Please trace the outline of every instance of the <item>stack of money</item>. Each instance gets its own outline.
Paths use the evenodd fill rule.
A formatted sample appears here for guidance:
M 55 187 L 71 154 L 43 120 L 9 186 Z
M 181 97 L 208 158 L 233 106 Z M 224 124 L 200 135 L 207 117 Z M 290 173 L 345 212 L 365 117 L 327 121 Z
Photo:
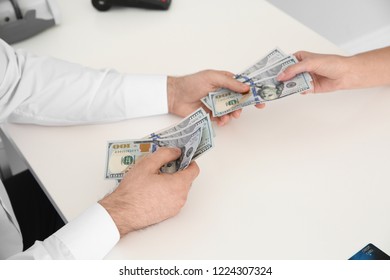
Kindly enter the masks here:
M 115 179 L 119 181 L 123 178 L 124 174 L 137 162 L 143 157 L 156 151 L 158 147 L 176 147 L 181 149 L 181 155 L 177 160 L 168 163 L 161 168 L 161 172 L 166 173 L 173 173 L 186 168 L 192 160 L 196 159 L 207 151 L 214 147 L 214 143 L 213 139 L 214 135 L 209 115 L 201 107 L 176 125 L 148 135 L 141 139 L 132 140 L 112 141 L 108 142 L 107 151 L 106 170 L 105 179 Z
M 270 52 L 264 57 L 240 74 L 234 76 L 236 79 L 250 86 L 250 91 L 245 94 L 237 93 L 227 89 L 222 88 L 214 92 L 210 92 L 209 95 L 203 98 L 202 102 L 211 110 L 214 117 L 219 117 L 249 105 L 258 104 L 277 99 L 296 93 L 307 91 L 312 88 L 312 78 L 307 72 L 300 74 L 290 80 L 283 82 L 279 82 L 276 78 L 285 68 L 298 62 L 296 58 L 292 55 L 287 55 L 277 48 Z

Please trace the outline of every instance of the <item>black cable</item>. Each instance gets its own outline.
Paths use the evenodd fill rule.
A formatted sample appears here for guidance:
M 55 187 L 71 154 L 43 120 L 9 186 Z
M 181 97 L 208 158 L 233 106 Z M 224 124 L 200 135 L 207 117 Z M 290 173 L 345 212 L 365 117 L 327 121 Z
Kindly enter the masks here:
M 14 9 L 15 13 L 17 19 L 22 19 L 23 17 L 21 10 L 17 2 L 17 0 L 10 0 L 11 3 Z

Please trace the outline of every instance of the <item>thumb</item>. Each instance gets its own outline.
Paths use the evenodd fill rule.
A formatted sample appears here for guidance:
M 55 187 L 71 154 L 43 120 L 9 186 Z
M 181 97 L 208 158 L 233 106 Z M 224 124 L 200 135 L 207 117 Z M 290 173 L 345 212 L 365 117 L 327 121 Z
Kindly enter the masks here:
M 216 79 L 216 80 L 218 84 L 216 84 L 217 87 L 226 88 L 231 90 L 235 92 L 244 93 L 248 92 L 250 89 L 249 85 L 246 84 L 239 81 L 235 79 L 233 74 L 229 72 L 225 71 L 221 71 L 221 76 L 220 74 L 219 79 Z
M 157 151 L 147 156 L 143 161 L 143 162 L 151 172 L 158 172 L 162 166 L 169 162 L 178 159 L 182 151 L 178 148 L 170 147 L 161 147 L 157 149 Z
M 317 54 L 305 51 L 299 51 L 294 54 L 294 55 L 298 60 L 299 62 L 286 68 L 283 72 L 278 75 L 277 80 L 280 81 L 285 81 L 291 79 L 297 75 L 304 72 L 309 72 L 313 70 L 313 68 L 310 62 L 310 59 L 317 56 Z
M 286 81 L 291 79 L 297 75 L 301 73 L 309 71 L 308 63 L 306 61 L 302 61 L 288 67 L 282 72 L 277 76 L 277 80 L 280 81 Z

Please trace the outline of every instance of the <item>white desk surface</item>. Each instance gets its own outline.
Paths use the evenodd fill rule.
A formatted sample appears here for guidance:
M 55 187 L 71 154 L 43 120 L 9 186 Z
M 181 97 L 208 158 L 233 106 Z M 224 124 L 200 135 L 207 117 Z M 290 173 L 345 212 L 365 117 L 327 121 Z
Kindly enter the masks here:
M 369 242 L 390 253 L 390 180 L 388 171 L 390 164 L 390 88 L 305 96 L 297 95 L 269 103 L 263 111 L 247 107 L 239 120 L 235 120 L 226 127 L 216 128 L 216 147 L 198 160 L 202 172 L 193 185 L 186 205 L 177 216 L 162 223 L 131 234 L 122 239 L 106 258 L 116 259 L 347 259 Z M 293 52 L 302 49 L 326 53 L 340 53 L 339 48 L 264 1 L 240 0 L 174 0 L 169 11 L 151 11 L 127 8 L 115 8 L 106 13 L 99 13 L 92 7 L 90 1 L 58 0 L 63 16 L 62 24 L 17 45 L 37 54 L 50 55 L 97 68 L 111 67 L 126 73 L 162 73 L 181 75 L 209 68 L 239 72 L 277 46 L 286 52 Z M 3 128 L 66 219 L 71 220 L 113 188 L 115 182 L 104 179 L 106 144 L 108 140 L 137 138 L 180 121 L 178 117 L 165 115 L 156 117 L 137 119 L 112 124 L 66 127 L 48 127 L 6 124 Z

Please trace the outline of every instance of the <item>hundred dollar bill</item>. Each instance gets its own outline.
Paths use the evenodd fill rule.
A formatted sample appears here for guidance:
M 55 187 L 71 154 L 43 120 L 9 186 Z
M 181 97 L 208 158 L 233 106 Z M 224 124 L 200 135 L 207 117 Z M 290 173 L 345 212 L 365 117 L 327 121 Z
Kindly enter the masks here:
M 167 135 L 177 132 L 188 126 L 207 115 L 208 115 L 204 110 L 203 108 L 199 108 L 181 121 L 175 125 L 150 134 L 143 138 L 163 138 Z
M 176 147 L 181 149 L 181 156 L 176 160 L 174 165 L 176 168 L 175 172 L 183 169 L 187 167 L 190 163 L 193 158 L 196 151 L 201 141 L 203 126 L 199 126 L 194 130 L 189 133 L 189 134 L 173 136 L 169 138 L 154 139 L 160 147 Z M 164 166 L 161 172 L 168 173 L 172 173 L 170 167 L 167 171 Z
M 202 129 L 202 133 L 200 142 L 198 146 L 194 155 L 194 159 L 198 158 L 201 155 L 210 149 L 214 147 L 214 139 L 213 141 L 214 134 L 210 118 L 208 114 L 207 115 L 196 121 L 190 125 L 184 128 L 183 129 L 167 135 L 164 135 L 164 138 L 170 138 L 179 137 L 183 135 L 187 135 L 191 133 L 197 129 L 199 127 L 203 128 Z
M 268 68 L 261 72 L 257 72 L 253 77 L 248 78 L 247 83 L 251 84 L 267 79 L 277 77 L 279 73 L 280 73 L 289 66 L 298 63 L 297 59 L 293 56 L 288 56 L 278 63 Z
M 186 168 L 195 157 L 195 154 L 198 149 L 199 145 L 201 141 L 202 133 L 202 127 L 198 127 L 195 132 L 191 134 L 191 136 L 184 146 L 180 147 L 181 151 L 181 155 L 178 161 L 178 170 L 182 170 Z
M 301 74 L 303 74 L 307 82 L 311 83 L 313 80 L 312 81 L 312 77 L 308 72 L 304 72 Z
M 206 97 L 201 98 L 201 101 L 206 107 L 207 108 L 212 111 L 212 104 L 210 102 L 209 96 L 204 96 Z
M 286 57 L 286 53 L 285 55 L 279 48 L 276 48 L 271 51 L 268 54 L 253 65 L 241 73 L 237 75 L 236 74 L 236 79 L 240 81 L 245 82 L 248 78 L 252 76 L 256 73 L 265 69 L 273 65 L 281 60 Z
M 236 93 L 228 90 L 215 94 L 211 94 L 210 97 L 213 103 L 213 114 L 217 117 L 227 114 L 249 105 L 257 104 L 274 100 L 296 93 L 303 92 L 311 89 L 311 84 L 307 82 L 304 75 L 300 74 L 288 81 L 282 82 L 277 81 L 276 78 L 271 78 L 267 80 L 263 80 L 253 84 L 249 93 L 245 94 Z
M 240 74 L 236 74 L 235 77 L 238 80 L 242 82 L 247 82 L 250 78 L 251 77 L 264 70 L 276 64 L 288 56 L 279 49 L 280 48 L 275 48 L 262 58 L 253 65 L 248 68 Z M 210 96 L 206 96 L 201 99 L 202 103 L 210 110 L 213 111 L 213 105 L 209 97 Z
M 128 140 L 122 141 L 109 142 L 107 150 L 106 170 L 105 179 L 122 179 L 127 170 L 142 158 L 148 154 L 152 153 L 157 150 L 158 146 L 153 140 Z M 176 167 L 172 168 L 176 170 Z
M 162 139 L 151 139 L 131 140 L 108 142 L 106 169 L 105 179 L 112 179 L 121 180 L 126 172 L 137 162 L 146 155 L 155 152 L 160 147 L 176 147 L 180 148 L 182 152 L 180 158 L 161 167 L 161 173 L 173 173 L 179 170 L 181 170 L 187 167 L 191 161 L 200 142 L 201 137 L 202 127 L 200 127 L 190 134 L 181 136 L 176 138 Z
M 287 55 L 283 54 L 283 56 L 279 55 L 278 56 L 274 56 L 274 60 L 270 60 L 271 63 L 267 64 L 264 68 L 261 68 L 249 74 L 248 73 L 248 77 L 242 82 L 248 82 L 252 81 L 255 82 L 263 79 L 267 79 L 278 75 L 285 69 L 289 66 L 298 62 L 298 61 L 294 55 Z M 308 82 L 312 82 L 312 78 L 309 73 L 305 72 L 301 74 L 303 74 Z M 274 52 L 276 51 L 275 49 Z
M 250 90 L 248 94 L 244 94 L 236 93 L 226 89 L 224 89 L 214 92 L 209 93 L 210 102 L 212 105 L 213 116 L 218 117 L 250 105 L 265 102 L 283 97 L 295 93 L 306 91 L 312 88 L 310 75 L 307 73 L 300 74 L 286 82 L 278 82 L 276 78 L 284 69 L 298 62 L 294 56 L 289 56 L 282 59 L 282 60 L 261 72 L 257 72 L 254 76 L 248 78 L 246 82 L 250 84 Z

